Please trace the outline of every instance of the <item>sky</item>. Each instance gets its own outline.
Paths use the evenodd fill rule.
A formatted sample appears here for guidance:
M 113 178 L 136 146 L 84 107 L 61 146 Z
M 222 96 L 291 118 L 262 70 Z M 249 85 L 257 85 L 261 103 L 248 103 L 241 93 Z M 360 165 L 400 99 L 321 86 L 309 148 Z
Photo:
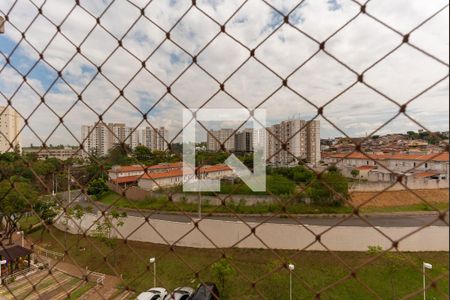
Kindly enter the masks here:
M 447 131 L 449 120 L 449 82 L 448 77 L 449 49 L 449 11 L 448 7 L 418 28 L 422 23 L 449 3 L 443 0 L 372 0 L 367 5 L 367 12 L 386 26 L 359 12 L 361 0 L 306 0 L 299 5 L 300 0 L 197 0 L 196 7 L 186 0 L 80 0 L 80 7 L 72 0 L 1 0 L 0 15 L 7 15 L 6 33 L 0 37 L 0 105 L 11 104 L 28 122 L 21 133 L 23 145 L 56 144 L 79 144 L 81 126 L 97 122 L 101 113 L 105 122 L 122 122 L 133 128 L 146 126 L 141 113 L 148 113 L 148 122 L 155 127 L 165 126 L 169 131 L 169 140 L 175 139 L 181 130 L 183 108 L 261 108 L 267 110 L 267 124 L 273 124 L 290 118 L 315 119 L 321 121 L 321 135 L 325 138 L 345 135 L 360 136 L 417 130 L 421 127 L 403 115 L 382 126 L 398 114 L 399 106 L 408 103 L 407 114 L 430 131 Z M 232 127 L 238 125 L 209 122 L 207 128 Z M 402 43 L 403 35 L 411 32 L 409 41 L 414 47 Z M 358 83 L 355 73 L 363 73 L 366 84 Z M 319 44 L 325 41 L 326 53 L 319 50 Z M 318 108 L 323 106 L 323 116 L 317 116 Z M 285 15 L 289 15 L 289 24 L 284 23 Z M 283 86 L 284 78 L 288 78 L 288 87 Z M 255 57 L 250 56 L 250 49 L 255 49 Z M 225 25 L 226 34 L 221 32 L 221 25 Z M 224 92 L 220 88 L 220 83 L 224 83 Z M 347 23 L 341 31 L 334 33 Z

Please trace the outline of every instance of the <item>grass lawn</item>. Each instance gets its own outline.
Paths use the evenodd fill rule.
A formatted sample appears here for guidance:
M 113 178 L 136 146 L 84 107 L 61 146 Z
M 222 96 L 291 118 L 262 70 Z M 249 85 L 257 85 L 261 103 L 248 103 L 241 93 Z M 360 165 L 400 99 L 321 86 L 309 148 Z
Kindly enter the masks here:
M 168 201 L 166 197 L 136 201 L 127 200 L 120 195 L 113 192 L 108 192 L 98 199 L 98 201 L 108 205 L 114 204 L 115 207 L 128 208 L 133 208 L 172 212 L 170 211 L 198 212 L 198 204 L 193 204 L 180 202 L 175 204 Z M 205 201 L 202 206 L 202 212 L 207 213 L 213 212 L 220 213 L 230 213 L 231 210 L 237 213 L 248 214 L 264 214 L 282 212 L 282 208 L 281 204 L 260 204 L 249 206 L 229 203 L 226 207 L 221 206 L 219 207 L 211 205 Z M 352 209 L 346 206 L 340 207 L 332 207 L 309 205 L 292 201 L 291 204 L 287 205 L 286 212 L 282 213 L 297 214 L 342 213 L 351 213 Z
M 92 288 L 96 285 L 95 284 L 90 282 L 82 285 L 77 289 L 70 294 L 70 298 L 68 299 L 73 300 L 78 299 L 86 293 Z
M 346 214 L 351 213 L 353 209 L 349 206 L 336 207 L 332 206 L 325 206 L 307 205 L 303 203 L 297 203 L 293 201 L 286 207 L 286 212 L 282 212 L 281 204 L 259 204 L 251 206 L 232 204 L 228 204 L 229 208 L 222 206 L 218 207 L 204 203 L 202 207 L 203 212 L 208 213 L 212 212 L 221 213 L 229 213 L 231 210 L 237 213 L 248 214 L 266 214 L 275 213 L 304 214 Z M 136 201 L 128 200 L 113 192 L 107 192 L 103 196 L 97 200 L 108 205 L 114 204 L 114 206 L 124 208 L 136 208 L 144 210 L 173 211 L 198 212 L 198 204 L 181 203 L 174 204 L 168 201 L 166 197 Z M 434 211 L 431 207 L 422 203 L 423 204 L 412 204 L 400 206 L 370 207 L 363 207 L 361 211 L 364 213 L 378 213 L 403 212 Z M 448 209 L 448 203 L 437 202 L 439 203 L 430 203 L 443 212 Z
M 171 289 L 181 286 L 195 286 L 200 280 L 219 282 L 210 268 L 225 252 L 235 272 L 226 282 L 225 288 L 226 296 L 221 299 L 288 299 L 289 273 L 282 265 L 287 262 L 296 264 L 293 283 L 295 299 L 313 299 L 317 291 L 322 290 L 320 299 L 400 299 L 421 289 L 422 283 L 421 267 L 423 260 L 433 264 L 433 268 L 428 274 L 433 278 L 442 278 L 428 293 L 429 299 L 448 299 L 448 253 L 390 253 L 381 257 L 359 269 L 358 267 L 375 258 L 377 254 L 351 252 L 338 252 L 334 253 L 233 249 L 197 249 L 173 247 L 145 243 L 117 241 L 115 255 L 111 254 L 112 249 L 98 240 L 90 238 L 81 242 L 87 251 L 81 252 L 74 246 L 68 253 L 82 268 L 88 265 L 89 269 L 113 275 L 123 275 L 124 285 L 139 291 L 151 288 L 153 280 L 153 268 L 147 265 L 150 257 L 157 257 L 158 285 Z M 62 247 L 46 232 L 42 242 L 47 248 L 62 252 Z M 52 235 L 63 244 L 64 233 L 51 228 Z M 76 245 L 77 236 L 67 235 L 67 246 Z M 37 242 L 40 237 L 40 232 L 35 232 L 28 236 Z M 356 269 L 356 276 L 341 280 L 351 273 L 351 269 Z M 423 299 L 422 293 L 407 299 Z M 378 297 L 372 294 L 364 285 L 368 286 Z M 103 254 L 107 254 L 107 261 L 104 261 Z
M 372 207 L 364 208 L 360 211 L 367 213 L 373 213 L 380 212 L 378 213 L 389 212 L 406 212 L 429 211 L 435 211 L 432 207 L 423 203 L 419 204 L 413 204 L 401 206 L 378 207 Z M 441 211 L 445 211 L 449 209 L 449 204 L 447 203 L 438 202 L 436 203 L 429 203 Z

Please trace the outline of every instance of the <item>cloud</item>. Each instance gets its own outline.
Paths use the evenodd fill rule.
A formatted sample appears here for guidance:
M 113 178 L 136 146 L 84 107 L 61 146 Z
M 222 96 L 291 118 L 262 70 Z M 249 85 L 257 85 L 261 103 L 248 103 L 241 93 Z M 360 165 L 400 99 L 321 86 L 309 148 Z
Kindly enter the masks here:
M 24 144 L 37 144 L 49 136 L 52 143 L 76 144 L 75 138 L 61 125 L 53 132 L 61 116 L 72 134 L 79 138 L 81 125 L 94 123 L 101 114 L 107 122 L 123 122 L 133 126 L 139 125 L 149 110 L 149 122 L 154 126 L 168 127 L 170 139 L 174 138 L 182 128 L 182 107 L 196 108 L 209 101 L 206 107 L 213 108 L 267 108 L 270 124 L 292 117 L 315 118 L 319 107 L 324 106 L 324 116 L 349 135 L 362 135 L 372 132 L 398 113 L 400 106 L 448 74 L 448 7 L 421 27 L 414 29 L 449 1 L 402 0 L 396 1 L 381 0 L 369 2 L 367 11 L 396 32 L 360 13 L 360 6 L 349 0 L 308 0 L 299 5 L 300 0 L 251 0 L 243 5 L 244 0 L 199 0 L 194 8 L 190 1 L 136 0 L 80 1 L 80 7 L 70 0 L 1 0 L 0 13 L 8 16 L 7 33 L 0 37 L 0 105 L 9 101 L 27 119 L 34 132 L 27 127 L 22 134 Z M 448 130 L 448 79 L 410 103 L 407 110 L 409 116 L 431 130 Z M 402 133 L 407 129 L 417 129 L 418 125 L 401 115 L 382 130 Z M 322 123 L 322 136 L 327 137 L 341 134 L 323 118 L 317 117 Z M 409 32 L 411 43 L 435 57 L 434 59 L 408 45 L 404 45 L 386 57 L 391 51 L 402 43 L 403 35 Z M 364 80 L 371 88 L 357 82 L 358 78 L 354 72 L 365 72 Z M 290 24 L 284 24 L 284 15 L 289 13 Z M 320 51 L 320 43 L 325 41 L 326 52 Z M 288 87 L 283 87 L 283 79 L 289 76 Z M 356 18 L 335 35 L 334 33 L 352 19 Z M 378 65 L 368 70 L 380 58 L 385 58 Z M 256 47 L 254 58 L 249 51 Z M 43 4 L 40 16 L 37 7 Z M 227 33 L 220 32 L 223 24 Z M 219 90 L 222 82 L 226 90 Z M 165 39 L 170 30 L 170 40 Z M 384 95 L 400 105 L 387 100 Z M 352 85 L 346 93 L 340 94 Z

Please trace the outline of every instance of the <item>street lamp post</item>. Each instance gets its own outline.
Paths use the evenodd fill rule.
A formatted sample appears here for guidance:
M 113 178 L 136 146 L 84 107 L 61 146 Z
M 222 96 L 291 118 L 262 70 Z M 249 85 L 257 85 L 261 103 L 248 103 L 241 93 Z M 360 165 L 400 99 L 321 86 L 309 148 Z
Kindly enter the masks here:
M 18 231 L 15 233 L 21 235 L 21 246 L 24 247 L 24 231 Z
M 70 164 L 68 167 L 68 179 L 67 177 L 68 181 L 68 203 L 71 203 L 71 179 L 70 168 Z
M 426 269 L 432 270 L 431 269 L 433 268 L 432 264 L 424 262 L 423 263 L 423 290 L 424 300 L 426 300 Z
M 53 196 L 57 195 L 55 193 L 55 175 L 53 172 L 52 177 L 52 196 Z
M 153 263 L 153 267 L 154 277 L 153 275 L 154 282 L 153 286 L 156 287 L 156 258 L 152 257 L 154 258 L 150 258 L 149 261 L 152 265 Z
M 2 285 L 2 265 L 6 264 L 8 262 L 5 260 L 1 260 L 0 263 L 0 285 Z
M 291 264 L 289 264 L 288 267 L 290 274 L 290 300 L 294 299 L 292 298 L 293 294 L 292 285 L 292 276 L 293 272 L 295 269 L 295 265 Z

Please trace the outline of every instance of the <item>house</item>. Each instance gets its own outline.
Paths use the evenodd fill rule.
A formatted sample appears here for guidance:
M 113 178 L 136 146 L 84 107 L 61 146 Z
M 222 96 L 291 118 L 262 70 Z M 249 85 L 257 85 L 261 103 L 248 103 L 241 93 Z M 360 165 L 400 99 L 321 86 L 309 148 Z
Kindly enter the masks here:
M 178 169 L 164 172 L 145 174 L 138 179 L 138 185 L 141 189 L 149 191 L 153 191 L 162 188 L 173 187 L 178 186 L 193 179 L 195 175 L 193 168 L 185 167 L 188 169 Z M 235 176 L 234 172 L 229 166 L 225 165 L 216 165 L 212 166 L 205 166 L 198 169 L 197 171 L 202 179 L 222 179 L 227 177 L 231 177 Z
M 361 176 L 367 177 L 366 179 L 370 181 L 391 181 L 396 180 L 398 174 L 402 174 L 409 176 L 426 172 L 433 172 L 433 177 L 439 180 L 448 180 L 449 168 L 449 152 L 425 154 L 406 154 L 402 153 L 386 154 L 365 154 L 358 152 L 353 153 L 324 153 L 323 158 L 324 162 L 330 165 L 335 165 L 342 171 L 345 176 L 351 177 L 351 171 L 357 169 L 362 173 Z
M 108 176 L 110 181 L 115 184 L 125 185 L 136 183 L 139 178 L 146 173 L 159 173 L 172 171 L 182 169 L 184 164 L 181 161 L 176 163 L 162 163 L 157 165 L 149 166 L 138 165 L 126 166 L 115 166 L 111 168 L 108 172 Z

